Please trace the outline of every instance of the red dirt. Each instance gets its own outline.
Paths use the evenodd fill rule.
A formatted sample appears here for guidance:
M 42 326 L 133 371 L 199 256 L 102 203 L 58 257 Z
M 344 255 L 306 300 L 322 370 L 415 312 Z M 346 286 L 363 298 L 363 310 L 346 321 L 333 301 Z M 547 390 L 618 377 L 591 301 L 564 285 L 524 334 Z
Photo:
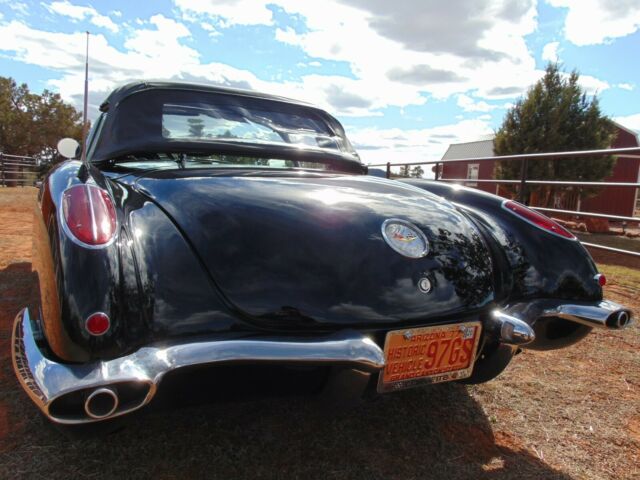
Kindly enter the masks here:
M 598 331 L 576 346 L 553 352 L 524 351 L 497 380 L 470 388 L 457 384 L 446 384 L 390 394 L 373 403 L 345 412 L 319 409 L 318 404 L 304 398 L 264 400 L 218 405 L 198 405 L 173 411 L 152 412 L 133 418 L 126 430 L 98 439 L 68 440 L 42 420 L 14 377 L 9 354 L 10 331 L 14 316 L 28 300 L 33 280 L 31 269 L 31 227 L 28 221 L 35 197 L 33 189 L 0 189 L 0 478 L 64 478 L 89 477 L 183 478 L 198 477 L 221 478 L 379 478 L 602 479 L 640 478 L 640 329 L 637 325 L 624 332 Z M 637 284 L 609 272 L 608 296 L 633 307 L 637 316 L 640 306 Z

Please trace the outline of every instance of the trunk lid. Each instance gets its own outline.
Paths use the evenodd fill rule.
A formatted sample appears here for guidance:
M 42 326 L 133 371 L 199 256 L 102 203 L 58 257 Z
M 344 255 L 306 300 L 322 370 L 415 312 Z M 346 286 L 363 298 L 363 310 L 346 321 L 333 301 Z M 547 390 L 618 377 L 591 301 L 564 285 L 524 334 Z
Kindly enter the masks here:
M 364 176 L 336 175 L 278 175 L 252 172 L 208 173 L 171 170 L 154 172 L 137 180 L 137 188 L 164 209 L 187 238 L 223 295 L 236 307 L 265 327 L 351 326 L 423 321 L 482 307 L 493 300 L 493 290 L 490 254 L 475 227 L 448 201 L 400 182 Z M 390 217 L 410 222 L 424 233 L 430 244 L 430 253 L 421 259 L 408 258 L 394 251 L 383 238 L 380 226 Z M 420 280 L 427 277 L 432 287 L 428 294 L 418 288 Z

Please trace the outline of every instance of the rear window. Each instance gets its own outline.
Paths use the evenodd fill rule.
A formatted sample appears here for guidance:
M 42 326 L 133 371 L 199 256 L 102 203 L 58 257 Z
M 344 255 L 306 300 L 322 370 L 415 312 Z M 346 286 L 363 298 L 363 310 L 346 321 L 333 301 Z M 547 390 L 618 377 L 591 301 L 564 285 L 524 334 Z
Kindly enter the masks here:
M 309 117 L 305 117 L 292 113 L 272 111 L 261 109 L 249 109 L 242 105 L 213 105 L 201 103 L 179 104 L 168 103 L 163 105 L 162 118 L 162 136 L 167 139 L 196 141 L 217 140 L 269 144 L 289 144 L 339 151 L 341 138 L 333 135 L 324 123 Z

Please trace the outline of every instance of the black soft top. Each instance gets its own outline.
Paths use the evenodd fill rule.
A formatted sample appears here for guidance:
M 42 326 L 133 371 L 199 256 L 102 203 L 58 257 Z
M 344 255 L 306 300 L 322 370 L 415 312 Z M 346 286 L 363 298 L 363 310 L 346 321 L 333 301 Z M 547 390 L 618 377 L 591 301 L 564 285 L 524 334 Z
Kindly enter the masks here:
M 264 157 L 348 163 L 347 169 L 363 169 L 359 158 L 346 136 L 342 125 L 324 110 L 306 103 L 268 94 L 219 86 L 161 81 L 131 82 L 114 90 L 100 106 L 103 116 L 97 128 L 96 139 L 89 154 L 91 162 L 98 163 L 129 155 L 172 152 L 239 154 Z M 245 124 L 271 132 L 276 141 L 265 140 L 234 135 L 206 134 L 191 137 L 182 131 L 176 136 L 167 130 L 167 118 L 190 121 L 197 118 L 226 123 Z M 310 143 L 309 138 L 317 140 L 317 144 Z M 306 137 L 301 144 L 297 137 Z
M 318 109 L 318 108 L 308 103 L 288 98 L 260 92 L 249 90 L 216 85 L 211 85 L 187 82 L 173 82 L 161 80 L 151 80 L 149 81 L 137 81 L 128 83 L 117 88 L 111 92 L 107 98 L 100 106 L 100 111 L 105 112 L 130 95 L 147 90 L 157 90 L 161 89 L 219 93 L 264 99 L 270 100 Z

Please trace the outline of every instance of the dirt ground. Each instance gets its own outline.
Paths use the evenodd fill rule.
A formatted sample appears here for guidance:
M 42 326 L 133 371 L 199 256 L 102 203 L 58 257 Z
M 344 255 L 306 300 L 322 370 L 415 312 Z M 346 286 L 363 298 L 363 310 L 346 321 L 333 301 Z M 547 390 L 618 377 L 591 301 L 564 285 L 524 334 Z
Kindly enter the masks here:
M 371 478 L 603 479 L 640 478 L 640 329 L 637 324 L 623 332 L 597 331 L 576 346 L 553 352 L 524 351 L 497 380 L 470 388 L 455 383 L 398 392 L 350 410 L 332 412 L 308 397 L 253 400 L 235 403 L 186 405 L 176 409 L 154 409 L 134 417 L 125 429 L 104 437 L 70 440 L 41 418 L 14 378 L 10 357 L 10 328 L 15 315 L 28 298 L 33 279 L 31 271 L 31 225 L 27 222 L 36 191 L 29 189 L 0 189 L 0 478 L 281 478 Z M 630 306 L 640 315 L 640 272 L 626 268 L 601 266 L 608 277 L 607 297 Z

